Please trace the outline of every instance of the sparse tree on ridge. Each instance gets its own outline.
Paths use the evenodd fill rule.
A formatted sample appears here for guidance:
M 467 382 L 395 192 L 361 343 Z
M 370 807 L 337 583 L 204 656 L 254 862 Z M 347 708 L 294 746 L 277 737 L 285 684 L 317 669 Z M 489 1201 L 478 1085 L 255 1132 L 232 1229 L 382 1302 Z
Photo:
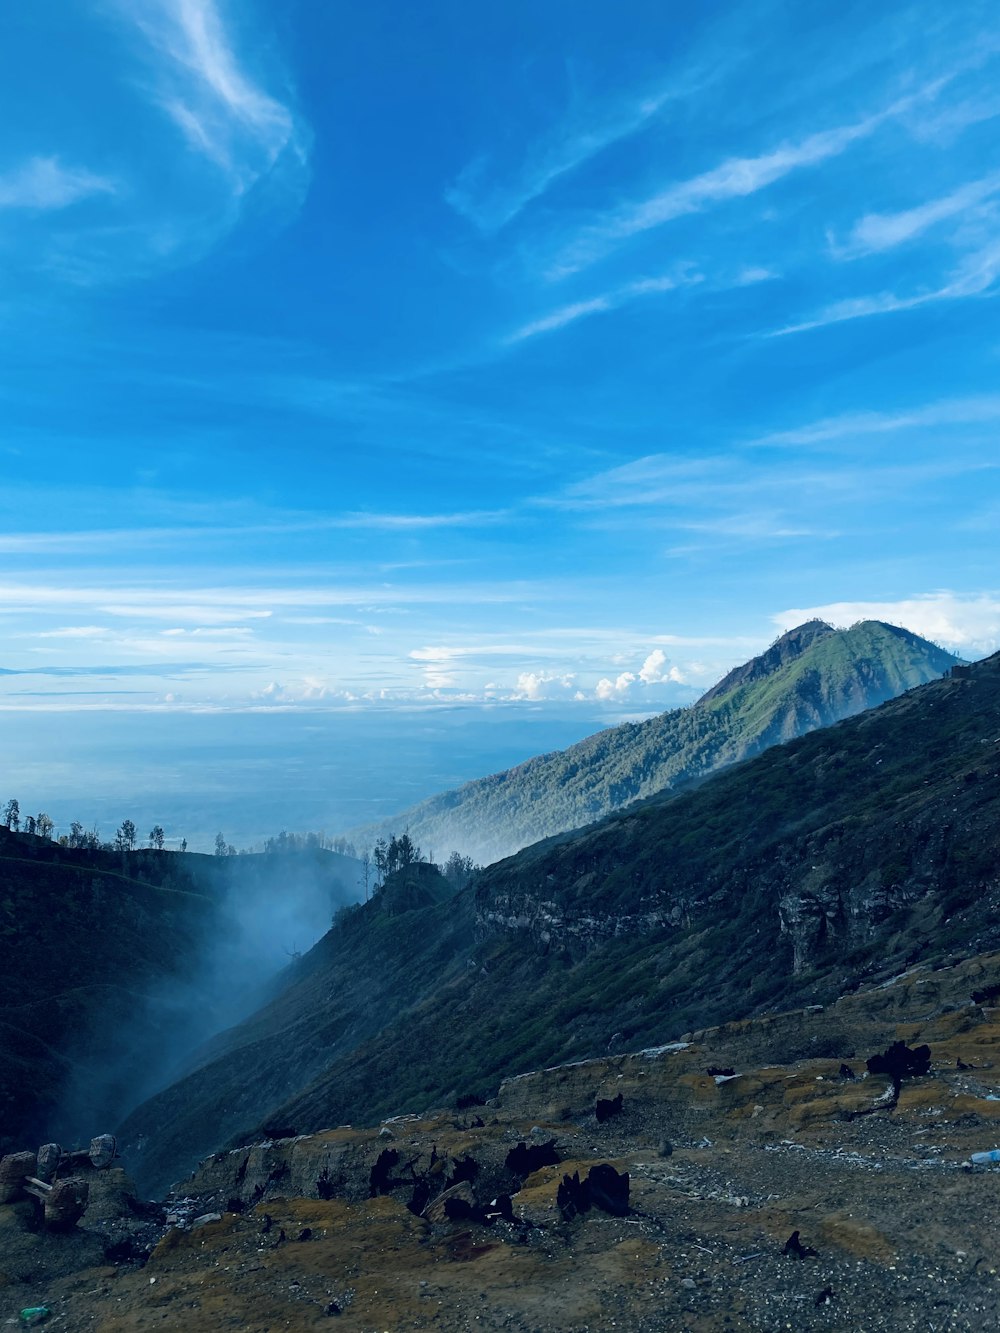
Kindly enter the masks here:
M 405 868 L 419 860 L 420 856 L 419 848 L 415 846 L 409 835 L 408 831 L 404 831 L 397 843 L 397 850 L 399 866 Z
M 149 834 L 149 846 L 159 850 L 163 849 L 165 838 L 164 830 L 160 825 L 155 825 Z
M 3 818 L 4 825 L 15 832 L 19 829 L 20 821 L 19 801 L 14 798 L 10 798 L 4 807 Z
M 222 831 L 217 833 L 215 841 L 215 855 L 219 856 L 223 856 L 227 855 L 227 843 Z
M 374 846 L 373 857 L 376 873 L 376 888 L 381 886 L 389 872 L 389 848 L 384 837 L 379 837 Z
M 116 834 L 115 846 L 120 850 L 125 851 L 131 851 L 135 848 L 136 834 L 136 827 L 133 821 L 125 819 Z
M 464 888 L 471 878 L 476 869 L 475 865 L 471 857 L 465 856 L 454 850 L 443 867 L 444 877 L 457 888 Z
M 51 838 L 54 828 L 54 821 L 44 812 L 40 812 L 35 818 L 35 831 L 37 836 L 47 840 Z

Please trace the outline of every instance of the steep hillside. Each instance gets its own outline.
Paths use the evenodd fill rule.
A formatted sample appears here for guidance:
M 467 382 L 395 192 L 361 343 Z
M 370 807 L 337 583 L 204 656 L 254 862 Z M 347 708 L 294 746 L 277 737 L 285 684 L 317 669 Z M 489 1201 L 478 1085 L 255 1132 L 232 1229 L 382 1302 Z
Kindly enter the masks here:
M 681 793 L 659 798 L 580 832 L 551 839 L 492 867 L 451 900 L 400 913 L 379 898 L 349 913 L 303 963 L 303 976 L 279 1000 L 222 1039 L 213 1060 L 139 1109 L 122 1131 L 129 1143 L 147 1142 L 139 1165 L 160 1182 L 232 1132 L 242 1115 L 247 1130 L 266 1121 L 302 1131 L 422 1108 L 436 1099 L 487 1093 L 504 1077 L 522 1070 L 670 1040 L 688 1028 L 797 1003 L 821 1003 L 916 963 L 995 948 L 1000 942 L 1000 662 L 999 655 L 842 723 L 781 746 Z
M 287 986 L 273 1002 L 231 1031 L 222 1034 L 197 1054 L 197 1069 L 140 1107 L 121 1127 L 131 1166 L 148 1189 L 161 1189 L 224 1141 L 264 1121 L 278 1131 L 289 1124 L 277 1111 L 293 1090 L 307 1087 L 395 1024 L 400 1014 L 433 1005 L 442 989 L 463 982 L 475 949 L 474 899 L 468 892 L 453 896 L 444 878 L 430 866 L 419 865 L 397 873 L 370 902 L 342 910 L 331 932 L 289 971 Z M 447 1049 L 448 1036 L 440 1034 L 441 1050 Z
M 609 728 L 563 751 L 538 756 L 514 768 L 435 796 L 393 818 L 354 833 L 359 845 L 406 828 L 423 847 L 457 848 L 485 865 L 548 836 L 582 826 L 642 798 L 677 787 L 782 742 L 868 709 L 945 673 L 958 659 L 906 630 L 871 620 L 840 631 L 814 620 L 783 635 L 765 653 L 731 672 L 691 708 L 671 711 L 644 722 Z
M 265 997 L 262 986 L 285 961 L 279 936 L 269 972 L 260 968 L 267 956 L 246 917 L 251 908 L 262 915 L 276 901 L 266 920 L 275 932 L 287 926 L 289 944 L 307 881 L 314 913 L 327 923 L 335 906 L 356 895 L 357 863 L 322 851 L 282 856 L 213 857 L 152 850 L 117 852 L 63 847 L 49 840 L 0 828 L 0 1150 L 22 1135 L 72 1137 L 94 1123 L 106 1125 L 159 1082 L 167 1063 L 182 1057 L 187 1042 L 247 1013 Z

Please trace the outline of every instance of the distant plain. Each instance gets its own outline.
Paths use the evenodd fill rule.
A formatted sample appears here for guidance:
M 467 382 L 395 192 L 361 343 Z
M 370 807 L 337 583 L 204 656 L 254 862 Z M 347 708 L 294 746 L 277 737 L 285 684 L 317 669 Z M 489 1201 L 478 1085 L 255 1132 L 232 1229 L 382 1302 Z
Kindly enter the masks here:
M 391 815 L 426 796 L 520 762 L 538 753 L 567 746 L 623 718 L 589 704 L 488 707 L 478 706 L 356 711 L 155 713 L 103 711 L 5 713 L 0 720 L 0 739 L 11 786 L 0 795 L 17 797 L 24 815 L 44 810 L 55 820 L 57 838 L 75 819 L 109 839 L 125 817 L 134 820 L 142 842 L 155 823 L 164 827 L 169 848 L 186 838 L 191 851 L 211 851 L 217 832 L 238 848 L 250 848 L 281 831 L 322 831 L 332 836 L 354 826 Z M 444 857 L 450 848 L 423 849 Z

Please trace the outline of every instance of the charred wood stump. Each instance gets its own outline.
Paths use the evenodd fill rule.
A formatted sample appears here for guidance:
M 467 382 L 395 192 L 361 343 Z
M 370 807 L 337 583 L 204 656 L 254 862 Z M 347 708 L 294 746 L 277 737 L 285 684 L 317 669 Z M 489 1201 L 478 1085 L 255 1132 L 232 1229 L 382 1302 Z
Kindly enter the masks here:
M 589 1211 L 591 1204 L 590 1195 L 585 1183 L 581 1182 L 578 1170 L 571 1176 L 565 1175 L 557 1190 L 557 1205 L 565 1222 L 571 1221 L 577 1216 Z
M 623 1217 L 629 1215 L 630 1178 L 627 1172 L 619 1173 L 611 1164 L 603 1163 L 591 1168 L 587 1180 L 591 1204 L 611 1216 Z
M 595 1115 L 598 1123 L 603 1123 L 623 1113 L 623 1096 L 620 1092 L 614 1099 L 597 1099 L 595 1106 Z
M 522 1141 L 509 1151 L 505 1159 L 505 1168 L 523 1180 L 536 1171 L 545 1166 L 558 1164 L 561 1160 L 557 1146 L 557 1140 L 553 1139 L 540 1144 L 529 1144 Z
M 379 1155 L 370 1172 L 370 1197 L 374 1198 L 384 1194 L 390 1193 L 393 1187 L 392 1171 L 399 1161 L 400 1153 L 394 1149 L 385 1149 Z
M 469 1182 L 460 1182 L 442 1193 L 425 1208 L 423 1216 L 430 1222 L 439 1224 L 446 1221 L 456 1221 L 475 1220 L 475 1197 Z
M 565 1175 L 557 1191 L 557 1205 L 565 1222 L 569 1222 L 595 1207 L 612 1216 L 624 1217 L 629 1214 L 630 1177 L 628 1173 L 619 1173 L 609 1164 L 604 1163 L 593 1166 L 582 1182 L 578 1172 L 574 1172 L 573 1176 Z

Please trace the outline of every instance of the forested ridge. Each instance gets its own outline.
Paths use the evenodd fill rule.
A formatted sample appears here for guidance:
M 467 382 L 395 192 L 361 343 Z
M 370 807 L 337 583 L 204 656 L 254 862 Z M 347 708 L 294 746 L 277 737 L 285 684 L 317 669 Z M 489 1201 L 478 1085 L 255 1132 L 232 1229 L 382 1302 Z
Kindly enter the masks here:
M 774 745 L 870 708 L 945 673 L 958 659 L 905 629 L 870 620 L 840 631 L 820 621 L 811 621 L 781 636 L 766 652 L 733 671 L 693 706 L 666 712 L 646 721 L 608 728 L 565 750 L 540 755 L 510 769 L 437 795 L 386 821 L 353 832 L 359 848 L 404 827 L 425 846 L 452 846 L 485 865 L 541 839 L 584 825 L 659 792 L 684 785 Z

